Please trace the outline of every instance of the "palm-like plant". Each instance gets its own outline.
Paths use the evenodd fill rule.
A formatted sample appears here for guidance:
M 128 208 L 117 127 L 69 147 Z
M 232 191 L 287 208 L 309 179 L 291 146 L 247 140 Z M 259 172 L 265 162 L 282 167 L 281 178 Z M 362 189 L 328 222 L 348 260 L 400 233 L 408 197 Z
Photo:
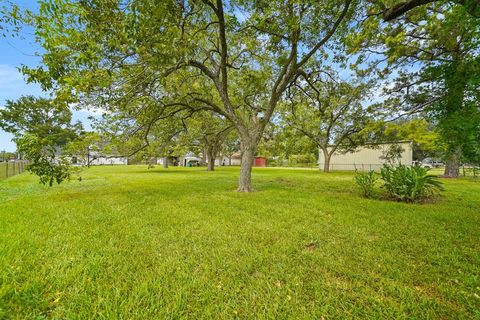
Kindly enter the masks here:
M 421 167 L 400 165 L 395 167 L 390 165 L 384 165 L 381 170 L 381 176 L 384 181 L 383 188 L 385 188 L 389 196 L 400 201 L 413 202 L 432 196 L 437 192 L 443 190 L 442 184 L 437 177 L 428 173 L 429 170 Z

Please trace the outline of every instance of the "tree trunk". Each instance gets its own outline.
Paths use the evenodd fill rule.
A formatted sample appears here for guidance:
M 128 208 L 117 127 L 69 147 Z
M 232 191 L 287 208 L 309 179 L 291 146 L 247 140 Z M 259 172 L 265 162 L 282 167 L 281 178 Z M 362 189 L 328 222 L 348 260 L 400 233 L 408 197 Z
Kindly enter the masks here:
M 168 157 L 164 157 L 163 160 L 163 168 L 168 168 Z
M 438 125 L 440 132 L 447 147 L 447 155 L 444 176 L 450 178 L 455 178 L 459 177 L 460 159 L 462 152 L 461 146 L 465 140 L 464 127 L 460 121 L 462 110 L 464 110 L 464 102 L 466 83 L 464 64 L 461 58 L 456 57 L 446 71 L 447 101 L 444 114 L 440 119 Z
M 324 172 L 328 173 L 330 170 L 330 164 L 331 154 L 329 154 L 328 149 L 325 148 L 321 146 L 319 146 L 319 158 L 318 162 L 319 166 L 319 170 L 321 170 Z M 320 149 L 324 157 L 323 169 L 320 164 Z
M 460 156 L 461 150 L 457 148 L 454 152 L 452 152 L 446 160 L 445 170 L 444 172 L 444 176 L 448 178 L 457 178 L 459 177 L 460 165 Z
M 214 171 L 215 165 L 215 157 L 216 159 L 215 153 L 213 149 L 214 148 L 207 148 L 207 160 L 208 162 L 207 167 L 207 171 Z
M 330 172 L 330 166 L 331 154 L 327 153 L 329 152 L 324 152 L 324 165 L 323 172 L 328 173 Z
M 239 192 L 252 192 L 253 190 L 251 182 L 251 175 L 254 157 L 256 149 L 256 143 L 248 139 L 242 139 L 247 141 L 241 141 L 241 166 L 239 182 L 239 186 L 237 190 Z

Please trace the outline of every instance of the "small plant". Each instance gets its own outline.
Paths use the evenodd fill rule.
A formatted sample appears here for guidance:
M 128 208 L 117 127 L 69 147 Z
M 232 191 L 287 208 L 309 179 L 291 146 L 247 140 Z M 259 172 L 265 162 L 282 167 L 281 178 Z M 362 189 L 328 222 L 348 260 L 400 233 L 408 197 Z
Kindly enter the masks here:
M 415 202 L 429 197 L 433 195 L 437 192 L 443 190 L 442 184 L 436 176 L 428 174 L 428 169 L 416 166 L 408 166 L 404 165 L 394 166 L 386 164 L 381 168 L 381 177 L 384 182 L 383 187 L 387 192 L 388 196 L 396 200 L 407 202 Z
M 375 195 L 375 190 L 374 190 L 376 182 L 379 179 L 373 170 L 372 171 L 357 173 L 355 177 L 354 178 L 355 183 L 360 190 L 361 190 L 362 196 L 366 197 L 367 198 L 373 198 Z

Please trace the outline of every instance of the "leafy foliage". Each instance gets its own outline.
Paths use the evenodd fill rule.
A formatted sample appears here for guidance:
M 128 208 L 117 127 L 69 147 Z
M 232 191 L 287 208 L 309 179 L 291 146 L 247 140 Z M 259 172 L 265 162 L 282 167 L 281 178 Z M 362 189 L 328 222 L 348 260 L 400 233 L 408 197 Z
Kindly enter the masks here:
M 405 151 L 403 147 L 399 144 L 391 144 L 387 149 L 383 151 L 381 156 L 378 158 L 384 160 L 386 163 L 394 165 L 395 164 L 400 164 L 402 153 Z
M 360 190 L 362 195 L 363 196 L 367 198 L 373 198 L 375 195 L 375 187 L 376 183 L 378 180 L 377 174 L 372 170 L 371 171 L 365 172 L 357 172 L 357 173 L 354 178 L 354 181 L 356 185 Z
M 71 124 L 72 116 L 71 112 L 66 104 L 43 98 L 38 98 L 31 96 L 24 96 L 15 101 L 9 100 L 6 103 L 5 108 L 0 110 L 0 128 L 13 134 L 19 152 L 24 154 L 25 158 L 31 161 L 28 170 L 40 177 L 40 183 L 52 186 L 54 182 L 59 183 L 69 178 L 70 174 L 69 166 L 66 160 L 56 156 L 68 143 L 76 139 L 83 128 L 80 123 Z
M 40 179 L 40 183 L 52 186 L 55 182 L 59 184 L 70 177 L 70 167 L 68 161 L 65 159 L 56 157 L 55 152 L 55 148 L 49 143 L 48 139 L 42 138 L 30 133 L 27 133 L 15 139 L 19 151 L 25 154 L 25 157 L 31 161 L 31 163 L 28 167 L 27 170 L 37 175 Z
M 418 166 L 410 166 L 402 165 L 394 166 L 385 164 L 381 169 L 381 177 L 384 182 L 383 187 L 387 192 L 388 196 L 399 201 L 410 202 L 418 201 L 429 197 L 433 195 L 437 192 L 443 190 L 442 184 L 437 177 L 428 173 L 429 170 Z
M 282 105 L 283 119 L 286 125 L 291 127 L 309 138 L 323 153 L 324 172 L 328 172 L 330 167 L 329 163 L 332 155 L 337 151 L 345 151 L 353 149 L 364 142 L 368 135 L 370 124 L 381 109 L 381 104 L 373 103 L 366 105 L 365 100 L 371 97 L 372 82 L 357 78 L 353 78 L 348 81 L 336 81 L 341 76 L 331 70 L 327 73 L 322 72 L 316 67 L 312 67 L 308 74 L 304 74 L 296 80 L 293 87 L 289 91 L 289 101 Z
M 440 139 L 445 148 L 445 157 L 447 161 L 445 174 L 452 177 L 457 176 L 460 156 L 475 154 L 478 143 L 478 133 L 480 129 L 478 123 L 479 112 L 478 97 L 480 78 L 480 60 L 478 55 L 480 47 L 480 19 L 471 12 L 478 12 L 478 5 L 474 11 L 471 5 L 464 1 L 419 1 L 411 7 L 391 1 L 366 1 L 370 15 L 356 27 L 361 31 L 354 30 L 348 38 L 349 46 L 352 52 L 362 52 L 358 56 L 363 59 L 371 52 L 379 53 L 380 59 L 387 58 L 388 66 L 382 73 L 389 76 L 393 67 L 397 72 L 395 85 L 385 90 L 398 110 L 401 108 L 408 113 L 421 111 L 437 124 Z M 383 23 L 381 19 L 386 19 L 390 23 Z M 391 14 L 395 10 L 399 14 Z
M 80 122 L 72 124 L 72 114 L 67 105 L 44 98 L 39 98 L 32 96 L 23 96 L 16 100 L 7 100 L 3 109 L 0 109 L 0 128 L 15 135 L 20 135 L 26 132 L 30 133 L 42 138 L 47 138 L 52 144 L 63 145 L 75 138 L 83 128 Z
M 434 123 L 428 122 L 427 120 L 420 118 L 413 118 L 409 119 L 402 119 L 382 125 L 381 132 L 379 132 L 375 138 L 384 141 L 413 141 L 413 160 L 421 160 L 427 157 L 438 157 L 439 150 L 440 152 L 443 146 L 440 142 L 439 134 L 435 127 Z

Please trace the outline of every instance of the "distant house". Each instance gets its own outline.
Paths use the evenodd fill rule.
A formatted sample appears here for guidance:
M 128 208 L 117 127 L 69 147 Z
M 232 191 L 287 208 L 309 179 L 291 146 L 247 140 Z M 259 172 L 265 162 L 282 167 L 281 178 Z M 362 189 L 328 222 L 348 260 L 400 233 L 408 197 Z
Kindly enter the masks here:
M 228 156 L 228 165 L 236 166 L 240 166 L 241 164 L 241 153 L 239 152 L 235 152 L 237 153 L 233 153 L 229 158 Z
M 90 160 L 90 165 L 127 165 L 128 163 L 128 158 L 126 157 L 121 156 L 103 155 L 98 155 L 100 156 L 93 157 L 91 161 Z
M 164 161 L 168 161 L 168 166 L 176 166 L 193 167 L 201 165 L 208 163 L 208 159 L 204 159 L 202 155 L 195 154 L 191 152 L 189 152 L 183 156 L 169 156 L 165 158 L 157 158 L 155 162 L 159 165 L 163 165 Z M 240 151 L 229 156 L 225 155 L 217 157 L 215 160 L 215 166 L 239 166 L 241 163 L 241 158 Z
M 179 156 L 171 156 L 159 158 L 157 158 L 156 163 L 160 165 L 163 165 L 165 161 L 168 161 L 168 165 L 171 166 L 178 166 L 191 167 L 198 166 L 202 163 L 202 159 L 196 155 L 190 152 L 183 156 L 177 157 Z
M 240 159 L 239 157 L 237 162 L 236 159 L 233 155 L 231 157 L 225 156 L 221 156 L 215 159 L 215 165 L 218 166 L 231 166 L 240 165 Z
M 67 157 L 70 159 L 70 163 L 75 166 L 90 165 L 128 165 L 128 158 L 124 156 L 116 155 L 111 155 L 103 154 L 99 152 L 95 151 L 90 151 L 88 155 L 76 156 Z
M 344 170 L 348 171 L 359 170 L 379 170 L 383 164 L 389 162 L 386 158 L 389 151 L 394 147 L 399 147 L 400 154 L 396 162 L 401 164 L 412 165 L 413 157 L 413 146 L 412 142 L 406 141 L 401 141 L 401 142 L 369 144 L 358 148 L 351 152 L 335 152 L 330 159 L 330 170 Z M 323 169 L 324 163 L 324 157 L 323 152 L 319 149 L 319 158 L 318 162 L 320 169 Z

